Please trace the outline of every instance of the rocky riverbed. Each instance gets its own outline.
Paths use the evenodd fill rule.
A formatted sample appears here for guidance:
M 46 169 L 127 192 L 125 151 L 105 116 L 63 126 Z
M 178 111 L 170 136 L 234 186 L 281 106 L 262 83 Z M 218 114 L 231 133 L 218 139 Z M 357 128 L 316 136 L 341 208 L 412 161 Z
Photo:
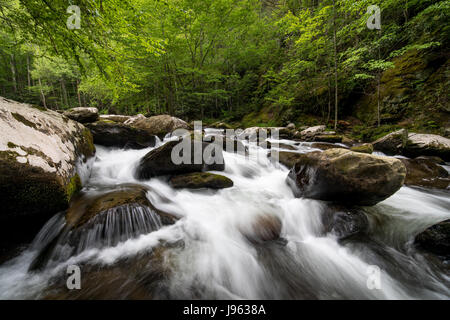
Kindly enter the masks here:
M 0 260 L 0 299 L 53 299 L 351 299 L 450 299 L 450 237 L 448 223 L 450 216 L 449 175 L 448 157 L 450 141 L 446 138 L 403 131 L 394 133 L 371 144 L 356 143 L 321 126 L 299 130 L 292 125 L 285 128 L 249 128 L 230 134 L 225 124 L 197 132 L 201 140 L 187 143 L 190 149 L 213 150 L 209 157 L 183 164 L 174 164 L 171 158 L 174 149 L 186 138 L 195 138 L 190 124 L 170 116 L 143 117 L 99 116 L 94 108 L 71 110 L 62 115 L 0 98 L 0 156 L 1 200 L 7 210 L 1 210 L 2 256 Z M 75 264 L 81 268 L 81 290 L 70 290 L 66 287 L 67 267 Z M 374 288 L 368 285 L 370 270 L 379 270 L 379 286 Z M 222 159 L 221 163 L 209 162 L 210 158 Z M 186 134 L 171 134 L 180 130 L 185 130 Z

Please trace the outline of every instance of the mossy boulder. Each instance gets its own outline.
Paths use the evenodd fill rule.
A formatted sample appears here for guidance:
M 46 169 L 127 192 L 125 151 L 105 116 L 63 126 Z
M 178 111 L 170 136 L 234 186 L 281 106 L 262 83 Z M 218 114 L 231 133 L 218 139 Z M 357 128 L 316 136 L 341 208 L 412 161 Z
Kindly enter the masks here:
M 341 143 L 343 139 L 344 138 L 340 135 L 330 134 L 331 135 L 321 134 L 313 137 L 313 140 L 319 142 L 339 143 Z
M 446 260 L 450 260 L 450 220 L 447 220 L 432 226 L 416 236 L 415 240 L 415 244 L 420 248 L 427 251 L 444 258 Z
M 190 139 L 190 135 L 185 137 L 170 141 L 158 148 L 151 151 L 141 159 L 136 172 L 136 176 L 140 179 L 145 180 L 157 176 L 183 174 L 195 172 L 214 171 L 223 171 L 225 167 L 223 156 L 222 147 L 214 143 L 210 143 L 195 139 Z
M 374 148 L 372 144 L 368 143 L 364 144 L 351 147 L 350 150 L 356 152 L 364 153 L 368 154 L 372 154 L 374 150 Z
M 130 125 L 136 128 L 145 130 L 151 135 L 157 136 L 161 139 L 165 137 L 168 133 L 172 133 L 174 131 L 178 129 L 190 130 L 189 124 L 182 120 L 172 116 L 168 115 L 160 115 L 158 116 L 154 116 L 149 118 L 145 118 L 139 119 Z
M 328 201 L 332 201 L 338 203 L 354 205 L 371 206 L 388 198 L 400 189 L 404 182 L 406 174 L 406 168 L 400 160 L 393 158 L 358 153 L 343 149 L 332 149 L 322 152 L 314 152 L 301 155 L 289 173 L 287 181 L 296 196 Z
M 71 120 L 56 112 L 48 110 L 43 111 L 28 105 L 0 98 L 0 163 L 0 200 L 2 204 L 2 211 L 0 215 L 0 225 L 5 229 L 2 235 L 8 235 L 12 233 L 17 236 L 26 236 L 23 232 L 24 219 L 28 222 L 34 219 L 42 223 L 57 212 L 66 209 L 72 196 L 81 188 L 81 182 L 77 172 L 78 165 L 95 154 L 95 149 L 91 133 L 81 124 Z
M 157 230 L 164 226 L 173 224 L 178 220 L 177 216 L 158 209 L 149 201 L 146 194 L 151 192 L 153 197 L 161 198 L 162 196 L 149 187 L 132 184 L 123 184 L 110 187 L 98 188 L 80 193 L 72 199 L 70 207 L 66 212 L 62 212 L 62 221 L 58 224 L 52 225 L 53 229 L 60 230 L 56 233 L 50 233 L 41 240 L 45 243 L 37 244 L 39 253 L 30 265 L 29 270 L 39 270 L 45 267 L 50 263 L 57 263 L 81 252 L 93 248 L 99 248 L 118 245 L 117 244 Z
M 92 124 L 86 124 L 87 128 L 89 128 L 93 136 L 95 145 L 96 144 L 109 147 L 115 147 L 129 149 L 143 149 L 149 147 L 154 147 L 156 143 L 156 137 L 144 130 L 135 128 L 118 123 L 107 123 L 100 121 Z
M 104 212 L 111 212 L 111 210 L 126 205 L 134 205 L 151 208 L 161 219 L 163 225 L 170 225 L 175 223 L 177 219 L 174 215 L 167 213 L 156 208 L 149 200 L 146 195 L 147 192 L 152 192 L 152 189 L 144 186 L 131 184 L 123 184 L 95 192 L 93 196 L 88 193 L 80 194 L 73 200 L 65 216 L 67 224 L 70 228 L 75 229 L 85 226 L 91 220 L 98 215 Z
M 64 115 L 68 117 L 70 119 L 84 124 L 89 123 L 96 122 L 99 118 L 98 108 L 91 108 L 79 107 L 77 108 L 73 108 L 68 110 L 64 112 Z
M 169 181 L 170 185 L 174 188 L 178 188 L 199 189 L 203 188 L 218 189 L 230 188 L 234 185 L 233 181 L 225 176 L 204 172 L 197 172 L 184 175 L 180 175 L 172 177 Z
M 433 161 L 429 159 L 423 158 L 418 158 L 414 159 L 400 159 L 406 167 L 407 172 L 406 174 L 405 185 L 411 185 L 418 186 L 441 189 L 447 189 L 450 183 L 450 179 L 448 171 L 441 166 L 437 164 Z

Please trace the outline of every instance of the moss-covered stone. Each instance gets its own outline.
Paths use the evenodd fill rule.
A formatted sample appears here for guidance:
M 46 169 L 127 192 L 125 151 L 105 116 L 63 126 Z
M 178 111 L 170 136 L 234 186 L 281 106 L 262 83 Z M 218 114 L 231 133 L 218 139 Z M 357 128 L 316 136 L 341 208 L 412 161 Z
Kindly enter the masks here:
M 202 172 L 200 173 L 193 173 L 184 175 L 180 175 L 172 177 L 169 182 L 172 187 L 177 188 L 182 188 L 197 189 L 204 188 L 219 189 L 228 188 L 233 186 L 233 181 L 225 176 L 210 173 Z
M 369 143 L 365 143 L 367 144 L 364 144 L 352 147 L 353 148 L 350 148 L 351 151 L 363 153 L 370 154 L 372 154 L 374 150 L 373 145 Z

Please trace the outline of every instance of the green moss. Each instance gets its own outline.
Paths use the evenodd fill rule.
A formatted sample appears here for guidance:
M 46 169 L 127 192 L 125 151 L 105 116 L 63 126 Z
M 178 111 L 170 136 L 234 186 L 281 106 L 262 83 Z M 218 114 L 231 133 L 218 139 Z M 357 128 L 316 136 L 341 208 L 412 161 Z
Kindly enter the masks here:
M 27 126 L 31 127 L 35 129 L 37 129 L 36 125 L 25 118 L 21 115 L 17 113 L 11 113 L 14 118 L 18 121 L 22 123 Z
M 89 129 L 85 128 L 82 132 L 83 138 L 83 147 L 82 151 L 83 153 L 86 157 L 90 157 L 94 155 L 96 150 L 95 147 L 92 134 Z
M 18 146 L 11 142 L 8 142 L 7 146 L 10 148 L 14 148 L 18 147 Z
M 31 107 L 37 109 L 41 111 L 46 111 L 48 110 L 44 107 L 37 105 L 32 104 L 31 106 L 30 104 Z
M 81 190 L 82 186 L 81 180 L 78 174 L 75 174 L 70 180 L 66 187 L 66 191 L 67 201 L 70 201 L 74 194 L 75 194 Z

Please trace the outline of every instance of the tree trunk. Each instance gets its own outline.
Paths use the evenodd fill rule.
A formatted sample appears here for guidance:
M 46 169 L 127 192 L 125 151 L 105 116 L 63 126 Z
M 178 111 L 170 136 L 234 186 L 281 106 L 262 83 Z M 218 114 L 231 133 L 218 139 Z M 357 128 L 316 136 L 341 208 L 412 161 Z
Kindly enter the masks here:
M 76 83 L 76 89 L 79 105 L 79 107 L 82 107 L 81 96 L 80 92 L 79 91 L 79 81 L 77 78 Z
M 14 93 L 17 93 L 17 84 L 16 75 L 16 71 L 14 63 L 14 55 L 15 54 L 11 53 L 10 65 L 11 67 L 12 79 L 13 89 Z
M 337 63 L 337 54 L 336 33 L 336 11 L 335 0 L 333 0 L 333 34 L 334 54 L 334 65 L 335 85 L 335 117 L 334 130 L 338 129 L 337 128 L 338 114 L 338 84 Z
M 31 82 L 30 67 L 30 58 L 28 53 L 27 55 L 27 79 L 28 87 L 31 87 Z
M 70 107 L 68 102 L 68 98 L 66 89 L 65 82 L 63 78 L 62 77 L 60 81 L 63 94 L 65 106 L 68 107 Z
M 44 107 L 47 108 L 46 104 L 45 95 L 43 91 L 42 86 L 41 78 L 39 77 L 38 79 L 40 90 L 41 97 L 42 101 Z

